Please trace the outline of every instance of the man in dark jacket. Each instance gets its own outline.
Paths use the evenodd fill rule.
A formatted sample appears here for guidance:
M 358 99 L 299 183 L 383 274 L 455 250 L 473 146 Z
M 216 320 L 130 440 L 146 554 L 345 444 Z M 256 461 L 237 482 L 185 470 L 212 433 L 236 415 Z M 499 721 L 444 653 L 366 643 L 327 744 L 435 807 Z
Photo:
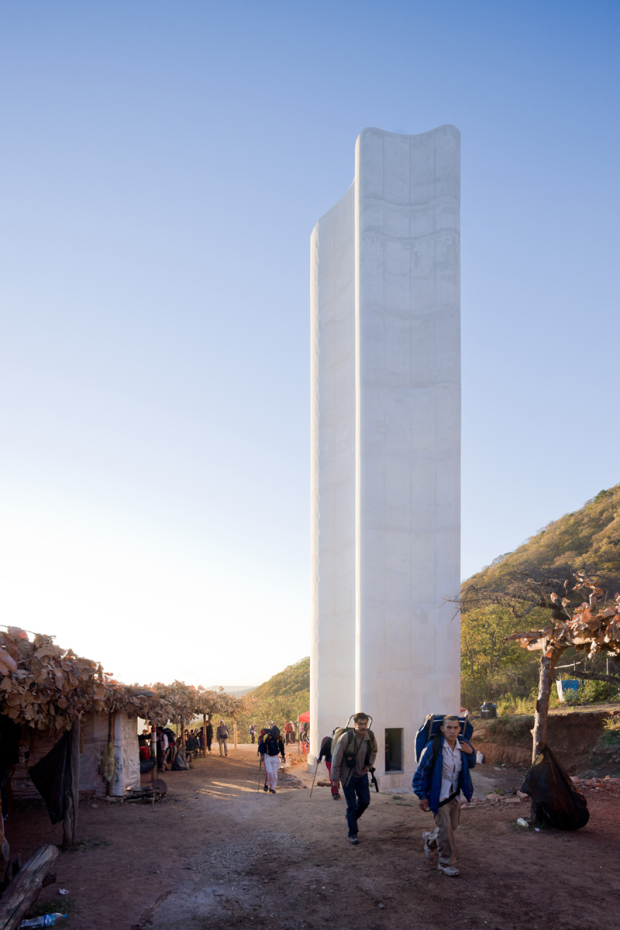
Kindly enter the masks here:
M 435 831 L 423 833 L 425 855 L 431 860 L 439 850 L 438 868 L 445 874 L 452 877 L 460 874 L 455 866 L 456 856 L 455 832 L 460 822 L 460 804 L 458 798 L 461 790 L 469 802 L 473 794 L 473 788 L 469 771 L 476 763 L 474 747 L 460 733 L 460 724 L 458 716 L 445 716 L 441 726 L 441 735 L 432 739 L 425 747 L 412 782 L 414 792 L 419 797 L 419 805 L 422 810 L 434 812 Z
M 320 752 L 317 761 L 317 767 L 323 759 L 325 759 L 325 763 L 330 779 L 332 799 L 340 799 L 340 795 L 338 789 L 335 784 L 331 779 L 332 753 L 332 738 L 335 732 L 335 729 L 330 736 L 326 736 L 321 743 Z
M 206 730 L 207 750 L 210 754 L 211 750 L 211 746 L 213 738 L 213 726 L 210 719 L 207 725 Z
M 276 789 L 279 765 L 280 763 L 279 754 L 285 761 L 285 750 L 284 745 L 280 736 L 280 731 L 278 727 L 274 725 L 271 729 L 264 737 L 259 744 L 258 749 L 264 760 L 266 776 L 266 789 L 270 793 L 276 793 Z

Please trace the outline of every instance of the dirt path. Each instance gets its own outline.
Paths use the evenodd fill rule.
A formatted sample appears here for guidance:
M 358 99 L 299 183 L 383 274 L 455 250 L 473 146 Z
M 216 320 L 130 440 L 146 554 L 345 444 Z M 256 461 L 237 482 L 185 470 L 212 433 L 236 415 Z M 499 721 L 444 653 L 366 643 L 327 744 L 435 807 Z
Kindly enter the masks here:
M 421 832 L 430 826 L 430 816 L 420 812 L 412 796 L 372 795 L 372 804 L 360 824 L 360 846 L 348 845 L 343 802 L 332 802 L 328 789 L 300 790 L 285 788 L 273 797 L 257 791 L 257 765 L 254 753 L 240 748 L 224 760 L 212 755 L 187 773 L 166 773 L 170 800 L 153 806 L 83 802 L 80 806 L 82 849 L 59 856 L 56 884 L 43 890 L 40 899 L 58 898 L 58 887 L 68 888 L 71 913 L 66 930 L 137 930 L 141 928 L 206 930 L 259 927 L 382 930 L 444 930 L 448 927 L 482 930 L 595 930 L 620 928 L 620 877 L 616 869 L 620 807 L 618 800 L 596 797 L 591 804 L 591 823 L 577 834 L 523 831 L 514 821 L 527 812 L 527 804 L 477 805 L 464 811 L 459 836 L 459 879 L 446 879 L 422 854 Z M 60 827 L 50 827 L 46 813 L 38 807 L 16 812 L 6 826 L 13 853 L 27 857 L 40 842 L 59 842 Z M 518 785 L 519 775 L 504 771 L 496 777 Z M 485 766 L 484 780 L 493 776 Z

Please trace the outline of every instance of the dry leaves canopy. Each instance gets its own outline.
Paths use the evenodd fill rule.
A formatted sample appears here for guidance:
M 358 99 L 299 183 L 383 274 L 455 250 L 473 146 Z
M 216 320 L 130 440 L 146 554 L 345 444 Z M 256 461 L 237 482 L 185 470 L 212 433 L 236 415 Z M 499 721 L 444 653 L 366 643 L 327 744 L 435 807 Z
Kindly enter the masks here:
M 232 696 L 194 687 L 178 681 L 170 685 L 159 683 L 151 686 L 125 685 L 104 674 L 101 665 L 54 644 L 52 637 L 37 634 L 31 641 L 24 630 L 14 627 L 7 632 L 0 632 L 0 711 L 17 722 L 39 729 L 65 730 L 70 728 L 74 720 L 87 712 L 106 713 L 121 711 L 133 717 L 141 717 L 156 725 L 164 725 L 169 721 L 188 724 L 196 715 L 220 713 L 235 716 L 240 702 Z
M 601 651 L 620 656 L 620 595 L 616 595 L 612 606 L 597 611 L 596 606 L 603 594 L 602 589 L 582 572 L 576 572 L 575 577 L 577 582 L 570 590 L 575 591 L 586 589 L 590 591 L 588 602 L 584 602 L 570 613 L 568 609 L 569 601 L 567 597 L 562 598 L 556 593 L 552 593 L 549 598 L 556 611 L 561 611 L 568 617 L 565 622 L 553 624 L 543 629 L 517 633 L 507 638 L 518 639 L 523 647 L 531 651 L 544 649 L 550 653 L 555 649 L 564 649 L 571 646 L 580 651 L 587 650 L 590 657 Z
M 72 650 L 65 650 L 53 643 L 52 637 L 36 634 L 32 642 L 23 630 L 13 627 L 7 632 L 0 632 L 0 709 L 13 720 L 40 729 L 64 730 L 70 728 L 74 719 L 91 710 L 103 711 L 106 692 L 101 666 L 91 660 L 76 656 Z

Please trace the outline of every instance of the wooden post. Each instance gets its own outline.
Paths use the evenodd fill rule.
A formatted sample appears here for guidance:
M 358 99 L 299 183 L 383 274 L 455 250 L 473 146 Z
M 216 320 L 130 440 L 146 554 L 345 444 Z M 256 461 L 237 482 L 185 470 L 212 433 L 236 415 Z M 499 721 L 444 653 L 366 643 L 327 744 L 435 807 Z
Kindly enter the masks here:
M 233 722 L 234 738 L 234 748 L 237 749 L 237 725 L 236 718 Z
M 111 712 L 109 713 L 108 728 L 108 752 L 111 746 L 111 754 L 113 757 L 114 733 L 115 714 Z M 112 776 L 112 780 L 106 782 L 106 796 L 112 796 L 113 790 L 113 784 L 114 770 L 113 768 Z
M 4 893 L 0 902 L 0 930 L 17 930 L 23 918 L 36 899 L 42 887 L 43 880 L 53 865 L 59 852 L 56 846 L 50 845 L 45 845 L 38 848 L 33 855 L 23 867 Z
M 207 729 L 206 714 L 203 714 L 203 756 L 206 757 L 207 751 Z
M 68 780 L 63 828 L 63 849 L 74 845 L 77 839 L 79 801 L 79 776 L 80 772 L 79 761 L 80 721 L 78 717 L 73 723 L 70 739 L 69 760 L 70 776 Z

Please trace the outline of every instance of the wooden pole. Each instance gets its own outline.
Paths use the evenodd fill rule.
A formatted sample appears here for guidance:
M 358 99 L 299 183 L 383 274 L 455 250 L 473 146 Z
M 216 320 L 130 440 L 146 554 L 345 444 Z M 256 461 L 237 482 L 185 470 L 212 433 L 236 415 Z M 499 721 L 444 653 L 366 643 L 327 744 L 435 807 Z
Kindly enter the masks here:
M 108 728 L 108 751 L 113 756 L 114 730 L 115 714 L 112 712 L 109 713 Z M 114 769 L 113 771 L 111 780 L 106 782 L 106 796 L 112 796 L 113 788 Z
M 79 763 L 80 721 L 78 717 L 73 723 L 70 739 L 69 760 L 69 768 L 70 776 L 68 780 L 63 827 L 63 849 L 74 845 L 77 839 L 79 801 L 79 776 L 80 772 Z
M 206 714 L 203 714 L 203 756 L 206 757 L 207 751 L 207 729 Z
M 0 902 L 0 930 L 17 930 L 23 918 L 36 899 L 42 887 L 43 880 L 49 872 L 55 861 L 59 852 L 57 847 L 52 845 L 43 845 L 37 849 L 34 854 L 23 867 L 4 893 Z

